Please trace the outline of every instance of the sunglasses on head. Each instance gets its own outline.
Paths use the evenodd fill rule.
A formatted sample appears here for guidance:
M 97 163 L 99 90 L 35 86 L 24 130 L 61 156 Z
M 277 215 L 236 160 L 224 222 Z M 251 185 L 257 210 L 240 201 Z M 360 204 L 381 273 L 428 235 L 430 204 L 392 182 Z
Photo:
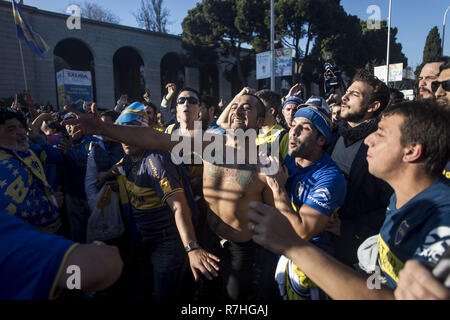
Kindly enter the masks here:
M 199 102 L 199 100 L 197 98 L 193 97 L 180 97 L 179 99 L 178 97 L 177 104 L 179 105 L 181 105 L 184 104 L 187 100 L 188 104 L 198 104 Z
M 450 80 L 447 80 L 442 82 L 436 81 L 432 82 L 431 87 L 432 87 L 432 91 L 435 92 L 438 90 L 441 85 L 445 91 L 450 91 Z

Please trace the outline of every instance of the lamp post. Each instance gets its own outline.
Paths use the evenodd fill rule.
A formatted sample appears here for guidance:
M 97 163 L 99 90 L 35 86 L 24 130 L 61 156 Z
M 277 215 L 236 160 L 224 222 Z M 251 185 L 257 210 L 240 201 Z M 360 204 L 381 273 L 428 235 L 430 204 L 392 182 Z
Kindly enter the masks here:
M 392 1 L 393 0 L 389 0 L 389 11 L 388 28 L 388 32 L 387 51 L 387 60 L 386 58 L 387 64 L 387 68 L 386 85 L 389 86 L 389 73 L 390 53 L 390 48 L 391 22 Z
M 450 9 L 450 5 L 446 10 L 444 16 L 443 25 L 442 42 L 442 51 L 441 55 L 444 55 L 445 36 L 446 19 L 447 14 Z

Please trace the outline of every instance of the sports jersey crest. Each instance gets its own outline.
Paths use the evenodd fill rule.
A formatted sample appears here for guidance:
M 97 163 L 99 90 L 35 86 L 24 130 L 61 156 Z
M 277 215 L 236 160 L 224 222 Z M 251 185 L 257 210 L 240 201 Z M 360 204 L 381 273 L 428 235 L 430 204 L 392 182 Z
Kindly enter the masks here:
M 397 245 L 401 243 L 407 232 L 410 227 L 407 222 L 406 220 L 403 220 L 397 230 L 395 237 L 395 245 Z
M 296 188 L 297 190 L 297 197 L 300 198 L 304 190 L 304 186 L 300 180 L 297 184 Z

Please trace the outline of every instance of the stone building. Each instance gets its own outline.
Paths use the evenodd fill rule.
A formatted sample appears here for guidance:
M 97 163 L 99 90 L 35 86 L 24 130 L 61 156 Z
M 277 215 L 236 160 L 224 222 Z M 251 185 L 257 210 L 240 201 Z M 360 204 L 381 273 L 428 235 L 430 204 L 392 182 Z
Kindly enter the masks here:
M 165 84 L 169 82 L 176 82 L 179 87 L 188 86 L 198 90 L 203 93 L 220 97 L 227 101 L 231 98 L 232 85 L 223 77 L 224 67 L 220 65 L 206 65 L 199 68 L 190 68 L 185 66 L 181 37 L 173 35 L 152 32 L 141 29 L 81 18 L 81 29 L 69 29 L 66 24 L 69 15 L 41 10 L 28 6 L 20 6 L 22 13 L 35 32 L 43 38 L 50 48 L 45 59 L 40 58 L 22 41 L 23 54 L 28 87 L 36 103 L 45 103 L 50 102 L 53 106 L 57 105 L 56 73 L 62 69 L 71 69 L 91 72 L 94 99 L 100 108 L 108 109 L 113 107 L 121 94 L 127 94 L 133 98 L 140 97 L 146 88 L 150 91 L 152 101 L 158 103 L 161 99 Z M 0 1 L 0 69 L 1 73 L 0 84 L 0 99 L 13 96 L 24 91 L 25 87 L 18 40 L 10 2 Z M 253 74 L 249 80 L 249 86 L 257 87 L 257 83 Z

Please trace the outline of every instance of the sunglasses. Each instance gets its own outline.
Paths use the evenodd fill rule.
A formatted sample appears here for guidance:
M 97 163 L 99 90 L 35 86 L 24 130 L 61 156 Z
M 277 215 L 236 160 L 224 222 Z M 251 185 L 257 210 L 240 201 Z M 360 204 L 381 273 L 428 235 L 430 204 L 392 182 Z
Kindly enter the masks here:
M 179 105 L 183 105 L 187 100 L 188 104 L 198 104 L 199 102 L 199 100 L 197 98 L 193 97 L 180 97 L 179 99 L 178 97 L 177 104 Z
M 438 90 L 441 85 L 445 91 L 450 91 L 450 80 L 447 80 L 442 82 L 436 81 L 432 82 L 431 87 L 432 87 L 432 91 L 435 92 Z

